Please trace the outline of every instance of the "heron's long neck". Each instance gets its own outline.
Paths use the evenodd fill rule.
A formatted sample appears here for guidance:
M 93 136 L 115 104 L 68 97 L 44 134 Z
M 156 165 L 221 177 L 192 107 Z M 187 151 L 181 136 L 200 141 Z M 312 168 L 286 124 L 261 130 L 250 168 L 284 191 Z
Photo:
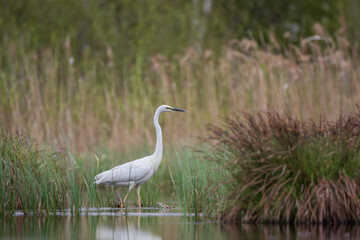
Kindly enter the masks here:
M 158 121 L 159 116 L 161 112 L 157 110 L 154 116 L 154 124 L 156 132 L 156 144 L 155 151 L 153 155 L 155 157 L 154 160 L 154 164 L 156 168 L 160 165 L 162 157 L 163 151 L 162 132 L 161 128 Z

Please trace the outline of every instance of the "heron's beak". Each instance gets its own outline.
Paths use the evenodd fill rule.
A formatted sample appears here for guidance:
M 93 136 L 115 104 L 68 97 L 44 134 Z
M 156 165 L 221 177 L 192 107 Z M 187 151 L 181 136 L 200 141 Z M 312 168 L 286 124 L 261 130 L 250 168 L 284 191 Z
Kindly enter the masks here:
M 186 110 L 184 110 L 176 108 L 172 108 L 171 110 L 173 111 L 186 112 Z

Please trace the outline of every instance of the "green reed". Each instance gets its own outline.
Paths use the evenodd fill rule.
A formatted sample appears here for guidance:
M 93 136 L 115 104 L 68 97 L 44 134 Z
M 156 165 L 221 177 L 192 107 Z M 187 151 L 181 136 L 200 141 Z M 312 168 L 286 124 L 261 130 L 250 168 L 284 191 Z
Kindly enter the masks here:
M 209 215 L 216 212 L 220 198 L 219 196 L 222 194 L 225 189 L 223 187 L 213 188 L 224 179 L 224 173 L 217 169 L 217 164 L 206 160 L 207 148 L 203 147 L 201 151 L 194 152 L 189 149 L 183 149 L 179 151 L 175 149 L 177 156 L 177 161 L 175 169 L 171 171 L 171 176 L 173 183 L 175 194 L 179 199 L 184 213 L 189 212 L 197 214 L 202 213 Z
M 10 213 L 20 209 L 26 212 L 52 212 L 60 209 L 64 209 L 67 205 L 67 192 L 69 188 L 69 184 L 64 177 L 66 175 L 67 161 L 63 152 L 56 152 L 55 150 L 42 148 L 34 141 L 29 141 L 19 134 L 14 135 L 0 127 L 0 157 L 1 165 L 0 169 L 1 173 L 0 180 L 1 187 L 0 194 L 0 212 L 3 214 Z
M 149 154 L 148 148 L 138 151 L 134 151 L 134 156 L 129 157 L 124 154 L 114 153 L 104 149 L 97 154 L 86 155 L 74 154 L 65 151 L 55 152 L 40 146 L 37 142 L 28 140 L 20 135 L 15 135 L 10 132 L 0 129 L 1 142 L 0 143 L 2 167 L 0 169 L 0 213 L 5 214 L 10 214 L 17 210 L 21 210 L 27 213 L 35 212 L 40 214 L 64 210 L 69 207 L 73 213 L 78 213 L 82 207 L 118 207 L 119 201 L 115 187 L 100 187 L 94 184 L 94 178 L 96 174 L 121 164 Z M 179 190 L 173 190 L 171 182 L 185 183 L 184 187 L 188 189 L 195 187 L 195 192 L 199 192 L 202 196 L 196 195 L 192 202 L 184 205 L 189 208 L 203 209 L 203 201 L 204 187 L 208 180 L 204 174 L 206 169 L 202 169 L 202 165 L 197 162 L 194 166 L 187 161 L 181 165 L 180 158 L 188 158 L 191 154 L 187 151 L 175 152 L 173 153 L 166 151 L 161 165 L 150 181 L 141 186 L 141 199 L 143 206 L 148 207 L 158 206 L 158 202 L 173 205 L 169 201 L 173 194 L 177 195 Z M 132 204 L 132 199 L 136 199 L 136 191 L 132 191 L 125 206 L 136 206 L 136 200 Z M 122 199 L 128 190 L 124 188 L 120 190 Z M 174 178 L 170 179 L 171 171 L 177 172 Z M 190 195 L 186 194 L 186 201 L 190 201 Z M 185 181 L 187 177 L 191 179 L 190 183 Z M 180 174 L 181 169 L 186 170 Z

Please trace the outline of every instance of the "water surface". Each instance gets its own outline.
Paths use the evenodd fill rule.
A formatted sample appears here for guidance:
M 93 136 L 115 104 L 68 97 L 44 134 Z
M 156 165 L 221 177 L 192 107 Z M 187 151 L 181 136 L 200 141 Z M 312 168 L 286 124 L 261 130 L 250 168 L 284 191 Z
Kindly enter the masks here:
M 202 216 L 196 216 L 192 214 L 183 215 L 179 209 L 167 210 L 144 208 L 140 214 L 137 209 L 128 209 L 127 211 L 116 209 L 83 209 L 79 215 L 73 215 L 70 211 L 62 213 L 58 213 L 47 216 L 24 216 L 20 211 L 13 216 L 4 217 L 0 219 L 0 239 L 140 239 L 144 240 L 149 239 L 157 240 L 164 239 L 230 239 L 269 239 L 273 240 L 278 239 L 359 239 L 360 233 L 358 226 L 335 226 L 329 227 L 317 226 L 267 225 L 234 225 L 224 224 L 206 219 Z

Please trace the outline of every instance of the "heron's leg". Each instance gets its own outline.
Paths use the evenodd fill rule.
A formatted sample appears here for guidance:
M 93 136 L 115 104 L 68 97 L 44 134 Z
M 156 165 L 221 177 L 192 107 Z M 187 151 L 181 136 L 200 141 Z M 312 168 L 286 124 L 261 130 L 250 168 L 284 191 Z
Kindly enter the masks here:
M 119 189 L 116 189 L 116 197 L 118 198 L 119 202 L 119 206 L 121 207 L 123 205 L 122 202 L 120 191 Z
M 141 206 L 140 193 L 140 186 L 141 186 L 140 184 L 137 188 L 138 202 L 139 210 L 141 210 Z
M 134 185 L 130 185 L 129 188 L 129 189 L 123 201 L 121 206 L 119 207 L 123 207 L 125 203 L 128 196 L 128 195 L 134 187 Z
M 124 205 L 128 195 L 130 191 L 128 191 L 127 194 L 126 194 L 124 199 L 120 206 L 121 209 Z

